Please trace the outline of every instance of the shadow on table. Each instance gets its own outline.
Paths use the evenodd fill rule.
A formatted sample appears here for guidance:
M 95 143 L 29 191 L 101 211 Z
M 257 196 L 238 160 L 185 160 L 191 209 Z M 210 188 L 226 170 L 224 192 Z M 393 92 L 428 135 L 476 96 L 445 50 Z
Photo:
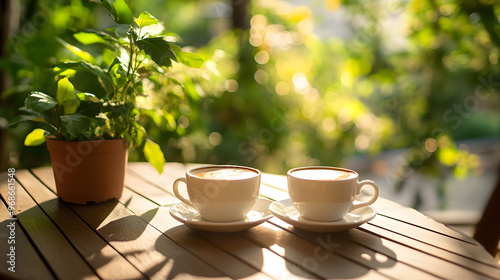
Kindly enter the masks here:
M 100 252 L 107 244 L 90 228 L 86 224 L 96 227 L 102 223 L 116 206 L 116 201 L 97 205 L 81 206 L 63 202 L 57 198 L 44 201 L 29 209 L 24 210 L 17 215 L 16 238 L 16 245 L 18 252 L 16 264 L 17 272 L 17 277 L 23 278 L 23 274 L 31 275 L 25 279 L 47 278 L 51 274 L 46 267 L 50 267 L 54 274 L 63 278 L 69 275 L 74 275 L 77 279 L 95 275 L 91 267 L 95 269 L 102 267 L 113 261 L 107 257 L 96 257 L 96 252 Z M 69 270 L 61 258 L 75 266 Z M 24 235 L 20 225 L 30 237 L 31 243 Z M 43 256 L 45 265 L 39 255 Z
M 360 238 L 355 229 L 348 231 L 337 233 L 318 233 L 308 232 L 296 229 L 290 226 L 288 231 L 276 231 L 272 229 L 264 227 L 259 227 L 251 229 L 247 232 L 247 237 L 263 242 L 266 247 L 271 248 L 280 248 L 277 252 L 282 251 L 284 257 L 287 261 L 286 268 L 289 272 L 297 276 L 308 278 L 325 278 L 345 279 L 356 278 L 370 273 L 370 269 L 376 270 L 391 267 L 395 265 L 396 254 L 390 249 L 384 246 L 380 238 L 376 236 L 371 236 L 363 241 L 364 245 L 360 245 L 355 241 Z M 381 254 L 369 248 L 379 248 L 385 254 Z
M 66 203 L 59 200 L 59 202 L 71 208 L 83 218 L 89 226 L 97 230 L 101 225 L 109 216 L 111 212 L 113 212 L 119 202 L 115 200 L 110 201 L 92 205 L 93 204 L 87 205 L 79 205 Z
M 36 277 L 43 277 L 50 278 L 51 274 L 34 248 L 33 248 L 25 234 L 19 221 L 7 214 L 1 216 L 7 220 L 0 222 L 0 279 L 36 279 Z M 37 221 L 37 217 L 40 217 L 40 212 L 33 208 L 25 211 L 21 214 L 24 224 L 29 224 L 33 227 L 28 228 L 29 232 L 40 229 L 44 230 L 44 221 Z M 7 211 L 4 207 L 1 211 Z M 46 238 L 50 241 L 50 238 Z
M 177 242 L 184 247 L 174 251 L 165 251 L 164 253 L 167 259 L 173 260 L 169 279 L 181 274 L 205 277 L 221 277 L 226 275 L 233 279 L 239 279 L 248 277 L 258 272 L 255 267 L 260 268 L 263 264 L 263 260 L 262 251 L 260 247 L 242 238 L 240 233 L 219 233 L 194 230 L 184 225 L 178 225 L 162 233 Z M 162 245 L 158 240 L 156 246 L 157 250 L 162 250 Z M 242 265 L 242 260 L 249 265 Z M 185 256 L 190 252 L 188 258 Z
M 311 256 L 305 259 L 301 263 L 302 267 L 312 271 L 319 272 L 326 271 L 330 277 L 333 269 L 334 278 L 355 278 L 367 274 L 372 270 L 379 270 L 385 268 L 390 268 L 396 264 L 396 253 L 383 245 L 380 237 L 361 233 L 358 229 L 352 229 L 347 231 L 335 233 L 312 233 L 294 229 L 293 233 L 315 244 L 315 248 Z M 384 254 L 379 253 L 371 248 L 375 248 Z
M 85 217 L 90 219 L 91 213 L 96 215 L 95 222 L 88 222 L 99 234 L 142 272 L 146 277 L 157 277 L 163 279 L 172 279 L 184 274 L 206 277 L 213 277 L 222 276 L 221 274 L 195 256 L 186 252 L 187 251 L 164 234 L 159 233 L 157 229 L 148 224 L 158 212 L 158 208 L 151 209 L 140 216 L 133 215 L 124 207 L 106 203 L 82 209 L 79 209 L 78 213 L 85 212 Z M 189 238 L 189 232 L 183 232 L 183 238 Z
M 89 225 L 96 230 L 99 234 L 142 272 L 147 277 L 166 279 L 172 279 L 184 275 L 192 275 L 196 277 L 219 277 L 224 276 L 219 272 L 197 255 L 209 252 L 197 244 L 178 244 L 185 240 L 197 242 L 201 240 L 197 234 L 184 226 L 174 227 L 162 234 L 155 227 L 148 224 L 158 215 L 159 208 L 150 209 L 139 216 L 134 215 L 122 205 L 115 202 L 110 202 L 102 204 L 78 208 L 77 212 L 88 221 Z M 184 247 L 190 246 L 192 250 L 197 250 L 196 254 L 189 253 Z M 214 256 L 208 255 L 204 258 L 213 258 Z

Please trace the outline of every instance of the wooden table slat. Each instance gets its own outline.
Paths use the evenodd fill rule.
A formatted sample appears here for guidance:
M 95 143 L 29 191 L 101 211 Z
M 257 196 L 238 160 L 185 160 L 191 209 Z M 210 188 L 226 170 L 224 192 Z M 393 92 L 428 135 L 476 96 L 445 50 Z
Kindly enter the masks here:
M 381 198 L 381 199 L 376 201 L 373 206 L 379 214 L 410 224 L 416 227 L 422 227 L 422 225 L 425 225 L 424 229 L 435 232 L 457 239 L 467 242 L 478 244 L 473 239 L 457 232 L 455 230 L 451 229 L 427 216 L 411 208 L 405 207 L 399 204 L 386 199 Z
M 442 256 L 447 252 L 434 248 L 434 252 L 427 251 L 428 247 L 408 249 L 398 246 L 407 246 L 406 244 L 396 243 L 384 236 L 373 236 L 361 230 L 356 229 L 352 229 L 346 232 L 336 233 L 326 233 L 322 234 L 305 232 L 300 230 L 295 230 L 289 225 L 278 219 L 271 219 L 272 223 L 290 231 L 304 239 L 348 257 L 357 257 L 356 251 L 360 251 L 357 247 L 360 245 L 371 250 L 364 253 L 370 255 L 374 252 L 382 254 L 388 258 L 394 259 L 428 273 L 439 277 L 443 277 L 442 273 L 446 267 L 444 261 L 458 263 L 462 266 L 455 269 L 462 271 L 463 275 L 470 276 L 474 276 L 477 272 L 485 277 L 495 278 L 500 272 L 497 268 L 486 266 L 470 259 L 462 258 L 456 255 L 443 257 Z M 429 256 L 420 258 L 428 260 L 426 262 L 419 262 L 414 260 L 416 256 L 423 254 L 428 254 Z M 390 275 L 394 276 L 395 272 L 391 271 Z M 342 245 L 337 248 L 335 244 Z M 393 252 L 399 252 L 398 256 Z M 470 270 L 476 271 L 471 274 Z M 406 273 L 412 271 L 407 269 Z M 373 261 L 373 257 L 368 258 Z
M 459 254 L 454 251 L 445 250 L 441 248 L 426 244 L 412 238 L 406 237 L 371 224 L 366 224 L 360 227 L 370 232 L 371 233 L 412 248 L 451 262 L 477 272 L 486 276 L 494 278 L 498 275 L 500 275 L 500 268 L 496 265 L 489 262 L 485 263 L 481 262 L 462 251 L 463 254 Z M 470 254 L 475 254 L 476 250 L 470 250 Z
M 437 278 L 430 273 L 418 269 L 401 262 L 398 262 L 394 254 L 381 253 L 371 248 L 359 244 L 349 238 L 351 233 L 354 229 L 347 232 L 323 234 L 325 233 L 312 233 L 300 230 L 296 230 L 286 223 L 274 217 L 271 221 L 272 225 L 288 231 L 307 241 L 332 253 L 339 255 L 373 269 L 378 270 L 382 275 L 404 279 L 409 274 L 416 279 L 430 279 Z
M 58 226 L 60 229 L 78 251 L 93 268 L 101 278 L 108 279 L 114 278 L 123 279 L 145 279 L 141 272 L 129 262 L 117 251 L 106 242 L 73 211 L 70 205 L 65 204 L 61 202 L 54 193 L 47 188 L 36 178 L 26 171 L 18 171 L 17 176 L 24 185 L 26 189 L 39 205 Z
M 2 229 L 0 232 L 0 256 L 0 279 L 9 279 L 14 276 L 18 279 L 28 280 L 37 279 L 55 279 L 55 277 L 50 270 L 46 266 L 43 259 L 33 247 L 21 228 L 21 225 L 10 214 L 7 209 L 7 205 L 2 202 L 0 205 L 0 228 Z M 15 223 L 15 227 L 13 235 L 11 235 L 12 227 L 12 223 Z M 3 175 L 0 176 L 1 183 L 6 181 Z M 14 256 L 13 263 L 7 263 L 12 260 L 9 254 Z M 12 270 L 8 269 L 12 266 Z M 11 240 L 8 238 L 12 236 Z
M 99 279 L 92 269 L 75 250 L 72 244 L 68 241 L 66 237 L 53 222 L 29 195 L 22 186 L 22 181 L 18 181 L 16 192 L 16 203 L 17 209 L 16 216 L 19 222 L 25 230 L 34 244 L 44 257 L 47 263 L 58 278 L 63 279 L 74 279 L 75 277 L 81 279 Z M 6 185 L 4 184 L 5 180 L 0 183 L 0 193 L 4 198 L 8 196 Z M 74 267 L 69 267 L 66 262 L 73 263 Z
M 139 217 L 133 214 L 120 203 L 110 202 L 91 208 L 83 206 L 74 206 L 75 211 L 93 226 L 109 244 L 115 248 L 146 275 L 154 279 L 160 279 L 171 278 L 188 273 L 195 278 L 201 278 L 210 277 L 216 279 L 220 279 L 225 278 L 220 272 L 214 269 L 203 261 L 189 253 L 183 248 L 174 242 L 155 228 Z M 96 218 L 102 212 L 108 210 L 109 204 L 114 207 L 105 218 Z
M 154 201 L 160 205 L 172 205 L 180 202 L 179 201 L 173 194 L 174 193 L 167 190 L 161 188 L 149 182 L 143 180 L 135 174 L 127 174 L 125 181 L 125 185 L 130 189 L 144 197 L 149 198 L 149 199 L 153 198 Z
M 404 244 L 398 243 L 386 238 L 381 239 L 377 236 L 361 230 L 354 230 L 351 233 L 354 240 L 358 243 L 373 249 L 381 253 L 387 252 L 389 254 L 393 254 L 396 252 L 397 260 L 431 273 L 440 277 L 449 278 L 457 273 L 466 279 L 477 279 L 478 277 L 477 273 L 461 266 L 458 266 L 448 260 L 445 260 L 430 253 L 425 251 L 417 250 Z M 484 275 L 478 278 L 485 278 Z M 376 244 L 373 240 L 377 240 Z M 377 241 L 382 241 L 381 243 Z
M 415 227 L 384 216 L 379 215 L 377 218 L 368 223 L 382 229 L 387 228 L 397 228 L 398 230 L 395 235 L 388 233 L 387 230 L 377 232 L 381 234 L 391 235 L 391 238 L 405 244 L 415 243 L 415 248 L 428 248 L 432 247 L 439 248 L 445 251 L 449 251 L 453 252 L 457 255 L 463 257 L 467 256 L 467 258 L 475 260 L 475 265 L 482 263 L 494 267 L 498 266 L 491 258 L 491 256 L 486 251 L 476 250 L 480 245 L 466 242 L 443 235 L 432 231 L 428 231 L 419 227 Z M 418 239 L 417 243 L 412 242 L 411 239 L 415 240 Z M 362 228 L 366 228 L 367 226 L 363 224 Z M 376 230 L 372 226 L 371 230 Z
M 265 274 L 277 279 L 297 278 L 300 279 L 316 279 L 320 276 L 313 272 L 305 270 L 299 266 L 285 258 L 280 257 L 270 250 L 261 247 L 245 239 L 238 234 L 222 234 L 206 232 L 199 232 L 204 238 L 212 244 L 231 254 L 254 267 L 259 269 Z
M 348 269 L 348 271 L 364 271 L 374 277 L 385 279 L 397 276 L 402 277 L 410 273 L 416 277 L 425 278 L 430 279 L 431 275 L 380 255 L 376 252 L 367 248 L 353 243 L 349 244 L 342 244 L 334 241 L 330 237 L 320 233 L 309 233 L 291 228 L 290 232 L 286 229 L 289 225 L 274 217 L 270 222 L 261 227 L 250 230 L 245 234 L 248 238 L 252 238 L 258 242 L 269 242 L 262 246 L 268 246 L 279 253 L 280 250 L 284 252 L 284 255 L 291 254 L 298 249 L 296 243 L 300 243 L 306 250 L 307 257 L 302 259 L 301 265 L 307 267 L 321 267 L 326 266 L 330 267 L 334 264 L 347 268 L 354 265 L 346 266 L 344 262 L 355 263 L 355 266 L 362 266 L 364 269 Z M 274 238 L 280 241 L 272 244 L 270 235 L 275 236 L 278 231 L 278 236 Z M 356 277 L 356 275 L 340 275 L 346 277 Z M 299 251 L 298 255 L 304 255 L 304 252 Z M 346 261 L 339 263 L 339 259 Z M 304 234 L 310 234 L 306 238 Z M 330 235 L 337 235 L 337 232 Z

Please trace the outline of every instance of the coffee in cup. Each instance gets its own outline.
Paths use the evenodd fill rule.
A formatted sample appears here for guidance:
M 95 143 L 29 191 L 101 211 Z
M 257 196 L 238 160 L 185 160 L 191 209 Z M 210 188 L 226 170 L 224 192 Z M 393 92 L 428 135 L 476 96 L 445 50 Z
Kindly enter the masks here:
M 373 204 L 378 197 L 379 190 L 375 183 L 370 180 L 358 181 L 359 175 L 354 171 L 348 169 L 331 167 L 314 166 L 312 167 L 301 167 L 289 170 L 287 174 L 288 185 L 288 189 L 291 201 L 294 206 L 303 218 L 314 221 L 329 222 L 340 220 L 350 211 Z M 356 202 L 355 197 L 360 194 L 362 188 L 368 185 L 374 189 L 374 193 L 369 201 L 363 202 Z
M 310 168 L 306 169 L 299 169 L 293 172 L 293 176 L 299 178 L 303 179 L 316 180 L 324 180 L 328 181 L 331 180 L 333 181 L 357 177 L 357 173 L 345 170 L 333 169 Z
M 238 168 L 234 167 L 226 168 L 215 167 L 213 168 L 204 168 L 193 173 L 194 176 L 207 179 L 219 179 L 223 178 L 230 179 L 241 179 L 255 177 L 258 173 L 252 170 L 248 169 Z
M 248 167 L 228 165 L 213 165 L 194 168 L 187 171 L 185 177 L 177 179 L 173 184 L 173 188 L 175 196 L 185 203 L 195 208 L 203 219 L 216 222 L 228 222 L 232 221 L 243 220 L 253 207 L 259 195 L 261 172 L 256 169 Z M 184 197 L 179 191 L 179 183 L 183 181 L 186 185 L 189 198 Z

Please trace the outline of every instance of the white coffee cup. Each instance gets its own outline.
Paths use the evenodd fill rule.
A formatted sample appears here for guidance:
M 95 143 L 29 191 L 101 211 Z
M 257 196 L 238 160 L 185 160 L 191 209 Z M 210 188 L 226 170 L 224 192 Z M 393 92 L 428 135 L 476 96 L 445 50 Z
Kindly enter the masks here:
M 340 220 L 350 211 L 373 204 L 378 197 L 379 190 L 375 183 L 370 180 L 358 181 L 359 175 L 354 171 L 342 168 L 318 166 L 312 166 L 310 167 L 300 167 L 289 170 L 287 174 L 288 185 L 288 189 L 291 201 L 294 206 L 303 218 L 314 221 L 327 222 Z M 360 194 L 362 188 L 367 185 L 372 187 L 374 191 L 373 195 L 367 202 L 356 202 L 355 197 Z
M 174 181 L 173 188 L 175 196 L 183 202 L 195 208 L 203 219 L 216 222 L 228 222 L 232 221 L 243 220 L 250 211 L 256 202 L 259 194 L 261 174 L 259 170 L 248 167 L 228 165 L 209 165 L 191 169 L 186 172 L 186 177 L 180 178 Z M 184 182 L 187 187 L 187 191 L 189 198 L 184 197 L 179 191 L 179 182 Z

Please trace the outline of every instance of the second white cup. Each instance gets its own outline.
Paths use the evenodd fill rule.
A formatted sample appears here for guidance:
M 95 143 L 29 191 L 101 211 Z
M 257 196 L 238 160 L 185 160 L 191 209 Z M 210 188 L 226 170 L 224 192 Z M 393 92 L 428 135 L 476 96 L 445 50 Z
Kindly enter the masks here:
M 287 174 L 289 195 L 292 203 L 301 216 L 309 220 L 324 222 L 328 222 L 340 220 L 350 211 L 373 204 L 378 197 L 379 190 L 375 183 L 370 180 L 358 181 L 359 175 L 354 171 L 347 169 L 331 167 L 315 166 L 311 167 L 302 167 L 289 170 Z M 374 191 L 373 196 L 367 202 L 356 202 L 355 197 L 360 194 L 361 190 L 365 186 L 371 186 Z

